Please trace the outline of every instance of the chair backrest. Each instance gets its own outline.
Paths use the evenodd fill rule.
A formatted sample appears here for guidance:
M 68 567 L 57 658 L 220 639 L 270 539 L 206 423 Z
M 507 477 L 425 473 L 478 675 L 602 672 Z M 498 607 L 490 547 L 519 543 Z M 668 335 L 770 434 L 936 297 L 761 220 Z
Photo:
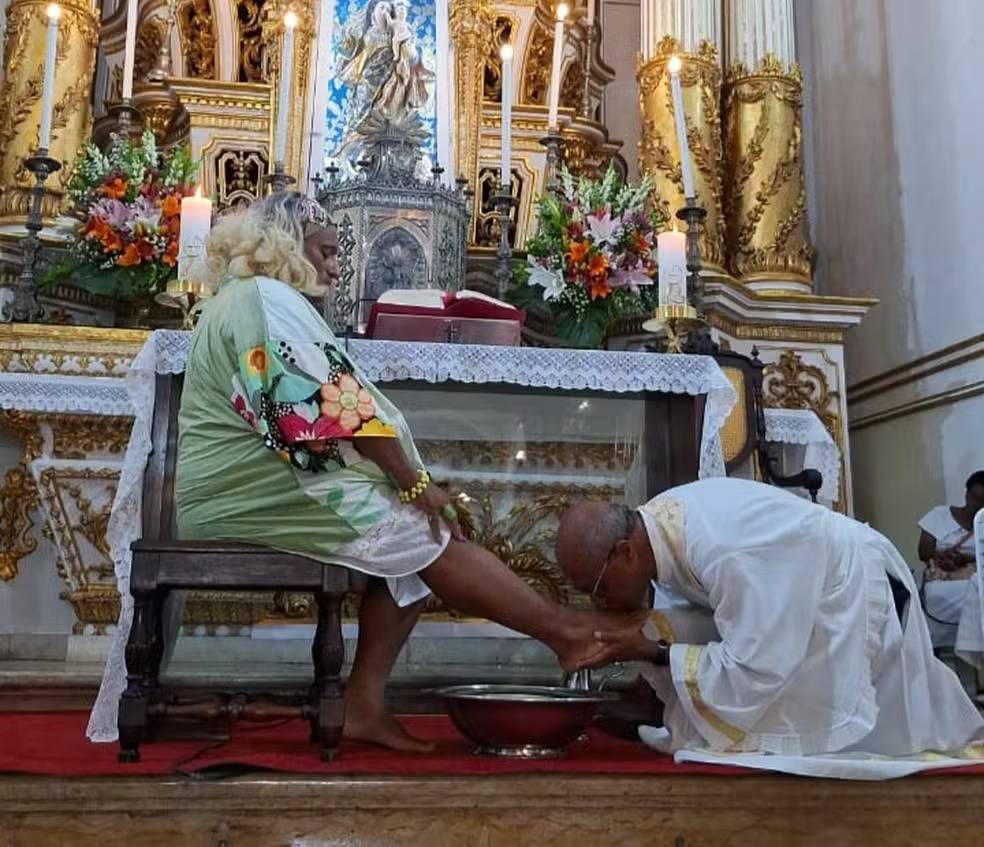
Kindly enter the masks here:
M 730 351 L 717 352 L 714 357 L 736 391 L 737 401 L 719 432 L 726 470 L 729 475 L 743 467 L 751 456 L 760 463 L 758 452 L 765 443 L 765 422 L 762 398 L 763 365 L 758 359 L 756 350 L 751 357 Z M 758 474 L 762 470 L 756 464 L 755 470 Z
M 152 449 L 148 459 L 143 482 L 142 517 L 142 537 L 147 540 L 171 539 L 175 537 L 175 473 L 177 461 L 178 419 L 183 381 L 183 375 L 157 374 L 151 436 Z

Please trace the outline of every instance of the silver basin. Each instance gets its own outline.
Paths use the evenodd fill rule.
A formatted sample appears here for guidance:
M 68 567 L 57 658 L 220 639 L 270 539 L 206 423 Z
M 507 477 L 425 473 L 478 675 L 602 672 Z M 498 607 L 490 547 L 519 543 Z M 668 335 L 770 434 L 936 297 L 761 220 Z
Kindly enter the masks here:
M 444 698 L 449 716 L 459 731 L 478 746 L 480 753 L 529 758 L 555 757 L 562 755 L 565 747 L 578 739 L 584 729 L 591 721 L 601 704 L 619 699 L 616 694 L 540 686 L 501 685 L 471 685 L 447 687 L 435 692 Z

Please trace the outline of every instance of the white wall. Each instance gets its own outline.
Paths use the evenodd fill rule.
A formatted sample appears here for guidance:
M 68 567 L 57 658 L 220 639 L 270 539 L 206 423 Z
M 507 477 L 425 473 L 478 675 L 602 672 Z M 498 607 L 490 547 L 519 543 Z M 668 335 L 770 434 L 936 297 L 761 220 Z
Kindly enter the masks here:
M 984 332 L 984 245 L 979 214 L 984 196 L 984 78 L 984 1 L 964 0 L 928 3 L 922 0 L 796 0 L 797 34 L 805 76 L 806 158 L 814 243 L 819 251 L 817 277 L 820 293 L 877 297 L 882 301 L 847 341 L 847 365 L 849 386 Z M 984 401 L 977 397 L 894 419 L 856 432 L 852 439 L 857 514 L 886 532 L 909 553 L 914 554 L 914 521 L 929 504 L 962 502 L 962 481 L 973 470 L 984 466 Z M 979 367 L 971 361 L 947 370 L 944 381 L 958 387 L 978 379 Z M 937 391 L 938 378 L 915 380 L 904 393 L 903 403 L 917 401 Z M 900 403 L 898 391 L 864 400 L 865 416 Z
M 627 162 L 629 180 L 638 180 L 638 144 L 641 132 L 641 121 L 638 99 L 638 86 L 636 80 L 636 65 L 640 41 L 640 21 L 639 0 L 602 0 L 600 21 L 602 28 L 602 55 L 607 64 L 616 71 L 616 79 L 606 87 L 603 114 L 611 139 L 623 141 L 621 152 Z

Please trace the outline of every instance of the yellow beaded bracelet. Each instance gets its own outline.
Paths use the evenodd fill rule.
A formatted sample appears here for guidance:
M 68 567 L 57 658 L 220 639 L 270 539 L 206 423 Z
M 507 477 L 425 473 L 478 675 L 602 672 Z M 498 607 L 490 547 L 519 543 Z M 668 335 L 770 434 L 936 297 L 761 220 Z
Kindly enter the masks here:
M 421 468 L 418 473 L 418 479 L 415 485 L 408 489 L 399 491 L 399 498 L 402 503 L 410 503 L 425 492 L 429 485 L 431 480 L 430 475 L 425 469 Z

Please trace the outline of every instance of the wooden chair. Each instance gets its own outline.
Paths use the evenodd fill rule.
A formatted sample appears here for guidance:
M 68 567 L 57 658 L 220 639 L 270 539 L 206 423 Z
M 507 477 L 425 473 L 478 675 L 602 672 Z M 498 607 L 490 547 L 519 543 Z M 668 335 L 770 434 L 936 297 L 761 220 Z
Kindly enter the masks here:
M 762 388 L 764 366 L 758 357 L 758 351 L 753 349 L 751 357 L 727 350 L 713 355 L 736 391 L 738 400 L 720 431 L 721 444 L 727 473 L 730 475 L 744 467 L 751 459 L 758 478 L 767 483 L 781 487 L 806 489 L 815 503 L 823 481 L 821 473 L 815 469 L 805 469 L 796 474 L 787 476 L 779 473 L 779 460 L 770 449 L 767 440 Z
M 314 681 L 300 714 L 310 722 L 312 741 L 321 740 L 321 759 L 330 760 L 337 754 L 345 718 L 340 674 L 345 655 L 341 627 L 341 605 L 346 593 L 364 591 L 368 579 L 362 574 L 295 555 L 240 543 L 176 540 L 174 494 L 178 428 L 177 422 L 183 378 L 175 375 L 157 375 L 151 451 L 144 479 L 142 509 L 142 537 L 132 545 L 131 593 L 134 601 L 133 623 L 126 649 L 127 686 L 119 702 L 118 721 L 121 763 L 139 761 L 139 745 L 147 736 L 151 724 L 170 716 L 269 719 L 299 713 L 296 708 L 275 704 L 263 706 L 249 702 L 242 694 L 214 704 L 177 705 L 160 684 L 159 671 L 164 650 L 162 614 L 165 599 L 171 590 L 230 590 L 259 591 L 275 589 L 313 593 L 318 607 L 318 621 L 312 649 Z

